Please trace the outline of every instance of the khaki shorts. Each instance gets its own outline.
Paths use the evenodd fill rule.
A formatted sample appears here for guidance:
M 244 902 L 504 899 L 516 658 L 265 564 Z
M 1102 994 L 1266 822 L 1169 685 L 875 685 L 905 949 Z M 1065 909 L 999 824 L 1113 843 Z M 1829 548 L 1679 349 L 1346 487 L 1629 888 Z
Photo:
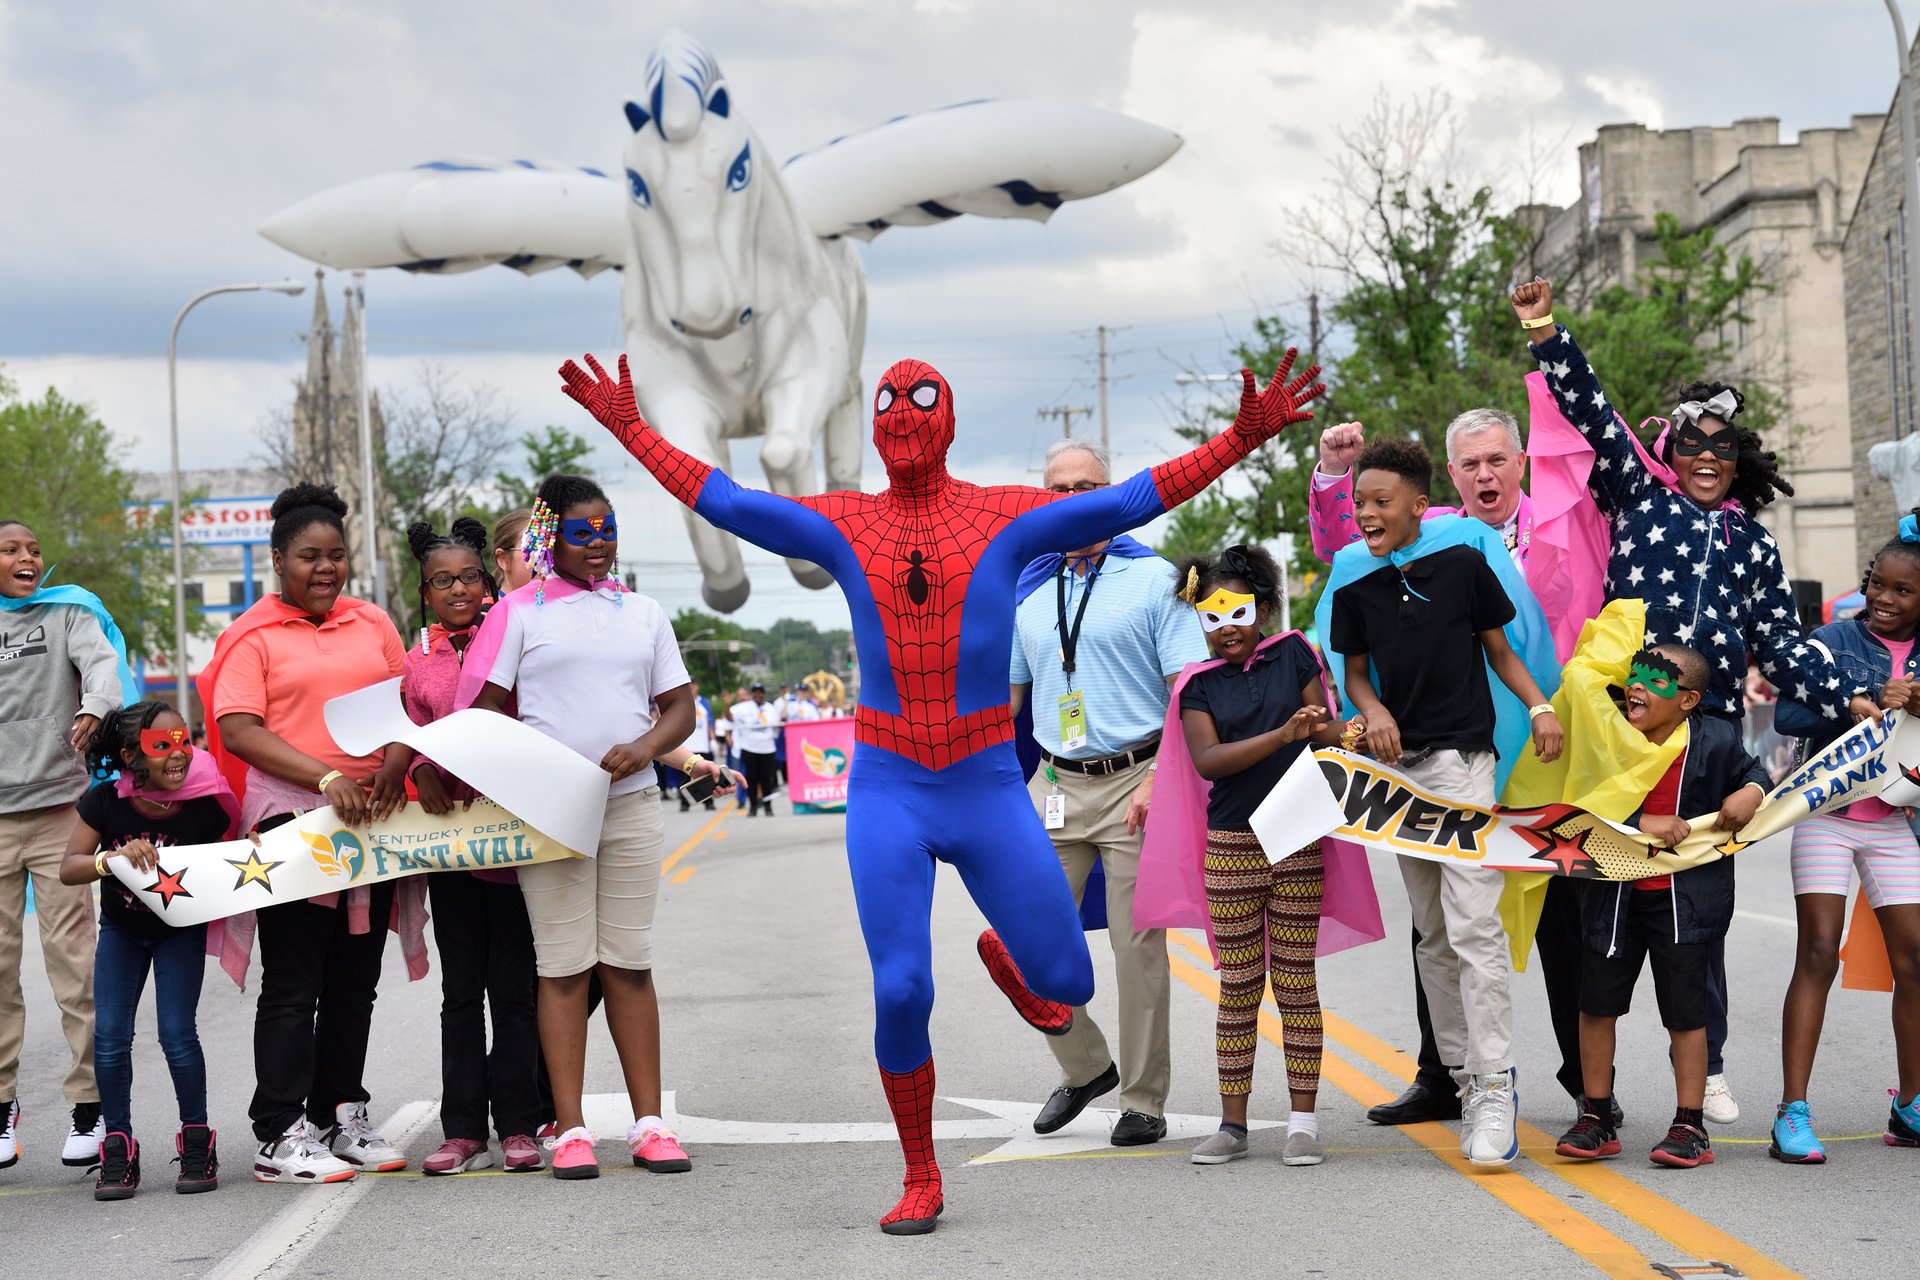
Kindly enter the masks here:
M 538 974 L 543 977 L 564 977 L 582 973 L 600 963 L 641 972 L 651 968 L 651 934 L 664 847 L 664 830 L 657 786 L 609 798 L 597 858 L 560 860 L 521 868 L 517 874 L 532 925 Z

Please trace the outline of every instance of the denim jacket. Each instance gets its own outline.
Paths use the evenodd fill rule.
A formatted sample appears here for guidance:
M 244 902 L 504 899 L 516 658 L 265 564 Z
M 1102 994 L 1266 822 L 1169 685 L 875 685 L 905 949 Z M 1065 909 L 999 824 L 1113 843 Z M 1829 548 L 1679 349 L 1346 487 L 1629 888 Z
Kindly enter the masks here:
M 1847 682 L 1864 684 L 1865 695 L 1877 702 L 1884 684 L 1891 678 L 1891 654 L 1860 619 L 1825 624 L 1809 634 L 1809 640 L 1822 646 L 1832 657 L 1833 663 Z M 1782 735 L 1806 739 L 1801 758 L 1810 757 L 1852 727 L 1850 719 L 1836 719 L 1812 708 L 1795 696 L 1795 687 L 1790 679 L 1777 685 L 1780 696 L 1775 711 L 1775 727 Z M 1901 676 L 1910 680 L 1920 675 L 1920 643 L 1910 653 Z

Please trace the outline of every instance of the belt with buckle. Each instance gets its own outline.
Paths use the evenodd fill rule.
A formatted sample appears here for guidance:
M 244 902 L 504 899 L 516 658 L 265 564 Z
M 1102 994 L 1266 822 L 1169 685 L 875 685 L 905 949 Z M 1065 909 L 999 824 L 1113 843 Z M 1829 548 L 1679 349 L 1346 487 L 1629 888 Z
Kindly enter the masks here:
M 1153 759 L 1157 754 L 1161 740 L 1155 739 L 1121 754 L 1087 760 L 1079 760 L 1056 757 L 1042 750 L 1042 757 L 1049 764 L 1061 770 L 1093 776 L 1102 776 L 1116 773 Z

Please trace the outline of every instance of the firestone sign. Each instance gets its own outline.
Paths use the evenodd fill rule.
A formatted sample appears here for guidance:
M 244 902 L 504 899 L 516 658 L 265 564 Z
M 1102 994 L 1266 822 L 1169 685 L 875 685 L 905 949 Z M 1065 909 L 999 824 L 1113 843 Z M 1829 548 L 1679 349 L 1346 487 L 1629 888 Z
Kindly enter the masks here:
M 242 498 L 208 498 L 189 504 L 181 517 L 181 533 L 184 541 L 199 544 L 226 544 L 263 543 L 268 541 L 272 523 L 271 510 L 273 496 Z M 151 529 L 164 537 L 168 504 L 162 502 L 133 507 L 130 514 L 135 529 Z

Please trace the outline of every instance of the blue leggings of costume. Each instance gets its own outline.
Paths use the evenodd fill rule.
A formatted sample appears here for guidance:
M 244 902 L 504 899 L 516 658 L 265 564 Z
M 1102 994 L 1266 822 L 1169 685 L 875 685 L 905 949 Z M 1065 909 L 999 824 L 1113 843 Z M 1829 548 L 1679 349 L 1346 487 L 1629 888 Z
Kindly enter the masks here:
M 931 1057 L 928 1027 L 934 997 L 930 919 L 937 860 L 954 865 L 973 899 L 1004 942 L 1035 994 L 1074 1006 L 1085 1005 L 1095 990 L 1091 960 L 1074 900 L 1050 840 L 1035 812 L 1011 742 L 985 749 L 936 772 L 869 743 L 860 743 L 852 757 L 847 808 L 847 849 L 858 914 L 873 972 L 876 1015 L 875 1052 L 881 1069 L 909 1073 Z

